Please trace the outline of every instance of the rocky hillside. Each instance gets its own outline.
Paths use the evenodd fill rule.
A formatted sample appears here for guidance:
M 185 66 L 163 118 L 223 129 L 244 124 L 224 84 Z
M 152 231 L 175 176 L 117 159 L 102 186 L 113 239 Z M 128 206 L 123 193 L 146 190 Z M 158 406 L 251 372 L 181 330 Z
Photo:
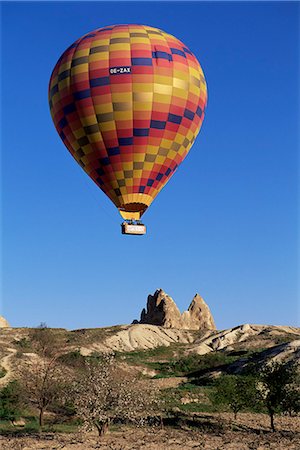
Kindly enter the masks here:
M 208 307 L 200 295 L 196 294 L 187 310 L 182 315 L 172 298 L 166 294 L 163 290 L 159 289 L 154 294 L 148 296 L 147 308 L 142 311 L 141 320 L 130 325 L 125 325 L 103 328 L 74 330 L 56 329 L 51 330 L 59 344 L 60 354 L 75 354 L 81 357 L 112 351 L 129 355 L 147 353 L 164 354 L 165 362 L 180 358 L 188 359 L 192 356 L 197 361 L 203 356 L 212 356 L 220 354 L 220 357 L 233 355 L 234 363 L 226 368 L 233 373 L 240 373 L 252 360 L 255 353 L 256 362 L 263 363 L 270 360 L 275 360 L 283 362 L 299 362 L 300 350 L 300 329 L 295 327 L 245 324 L 225 330 L 216 330 L 213 318 Z M 36 356 L 32 340 L 33 329 L 23 328 L 10 328 L 5 320 L 1 316 L 0 344 L 0 385 L 5 385 L 13 376 L 14 370 L 21 365 L 29 363 Z
M 13 389 L 20 389 L 24 398 L 30 400 L 32 395 L 34 404 L 22 406 L 22 414 L 19 420 L 5 420 L 1 422 L 0 447 L 9 450 L 13 448 L 68 448 L 89 449 L 97 447 L 131 449 L 137 446 L 137 434 L 142 432 L 129 424 L 124 431 L 118 426 L 98 442 L 87 439 L 91 434 L 76 443 L 79 412 L 74 415 L 73 403 L 65 403 L 64 397 L 47 408 L 44 415 L 45 433 L 38 432 L 37 423 L 38 413 L 35 397 L 40 385 L 44 386 L 45 374 L 49 372 L 60 385 L 60 376 L 69 387 L 84 378 L 81 391 L 84 398 L 87 388 L 88 367 L 100 368 L 104 361 L 103 352 L 114 353 L 116 366 L 122 375 L 133 381 L 143 383 L 143 392 L 157 392 L 164 426 L 161 430 L 152 428 L 140 435 L 138 448 L 171 449 L 201 448 L 202 443 L 208 449 L 257 449 L 270 448 L 280 450 L 299 448 L 299 416 L 276 416 L 276 432 L 270 433 L 267 411 L 262 401 L 246 404 L 234 419 L 230 405 L 233 397 L 230 393 L 227 403 L 222 405 L 216 400 L 216 390 L 224 382 L 243 386 L 252 400 L 262 385 L 253 378 L 244 376 L 260 373 L 260 369 L 270 362 L 276 361 L 296 367 L 300 360 L 300 327 L 245 324 L 224 330 L 217 330 L 208 306 L 197 293 L 186 312 L 181 314 L 174 301 L 163 290 L 157 290 L 153 295 L 149 295 L 146 309 L 142 313 L 140 323 L 102 328 L 72 330 L 47 328 L 12 328 L 5 324 L 0 329 L 0 391 L 6 395 Z M 285 410 L 294 413 L 298 400 L 293 400 L 294 404 Z M 172 431 L 183 434 L 181 438 L 168 435 Z M 131 397 L 126 395 L 126 411 L 133 409 L 127 405 Z M 27 392 L 27 383 L 34 381 L 31 390 Z M 281 373 L 288 373 L 287 367 L 280 367 Z M 13 379 L 18 381 L 3 390 Z M 69 431 L 63 437 L 59 430 Z M 48 430 L 54 430 L 50 438 Z M 118 410 L 118 424 L 121 417 Z M 54 385 L 50 382 L 50 392 Z M 119 386 L 114 381 L 111 386 Z M 132 428 L 131 439 L 128 434 Z
M 88 329 L 69 331 L 62 329 L 51 329 L 60 342 L 60 353 L 65 354 L 76 352 L 86 356 L 111 351 L 127 354 L 139 352 L 153 351 L 160 348 L 170 350 L 159 353 L 165 354 L 164 360 L 173 359 L 179 357 L 187 358 L 191 355 L 199 356 L 208 354 L 239 355 L 231 370 L 234 373 L 238 373 L 248 362 L 249 353 L 257 352 L 259 355 L 256 359 L 263 364 L 267 360 L 279 360 L 283 362 L 299 362 L 300 350 L 300 328 L 282 326 L 252 325 L 246 324 L 222 331 L 212 330 L 204 331 L 169 329 L 158 326 L 142 324 L 133 324 L 114 327 L 94 329 Z M 4 369 L 6 373 L 4 377 L 0 378 L 0 385 L 3 385 L 11 379 L 15 368 L 30 361 L 34 356 L 34 351 L 31 345 L 30 336 L 33 330 L 24 328 L 2 328 L 0 332 L 0 368 Z

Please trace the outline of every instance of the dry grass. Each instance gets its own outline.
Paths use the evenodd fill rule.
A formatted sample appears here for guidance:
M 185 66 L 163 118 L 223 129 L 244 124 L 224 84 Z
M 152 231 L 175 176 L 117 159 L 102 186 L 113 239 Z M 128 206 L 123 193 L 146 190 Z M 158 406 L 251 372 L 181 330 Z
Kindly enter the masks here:
M 262 414 L 241 414 L 236 421 L 232 421 L 232 414 L 202 414 L 197 417 L 202 424 L 199 428 L 184 426 L 177 428 L 165 427 L 164 429 L 154 428 L 141 428 L 123 427 L 113 431 L 98 441 L 96 435 L 81 436 L 77 434 L 43 434 L 30 437 L 0 437 L 0 447 L 4 450 L 37 450 L 48 449 L 57 450 L 61 449 L 70 450 L 90 450 L 98 448 L 104 450 L 183 450 L 194 449 L 217 450 L 262 450 L 266 449 L 287 450 L 300 450 L 300 418 L 278 417 L 276 423 L 278 430 L 274 433 L 270 432 L 268 426 L 268 417 Z

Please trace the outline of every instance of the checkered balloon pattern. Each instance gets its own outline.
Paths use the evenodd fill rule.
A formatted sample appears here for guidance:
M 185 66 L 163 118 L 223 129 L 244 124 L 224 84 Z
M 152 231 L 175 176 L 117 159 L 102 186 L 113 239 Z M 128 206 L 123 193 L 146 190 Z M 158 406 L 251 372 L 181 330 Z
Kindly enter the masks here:
M 110 25 L 82 36 L 61 55 L 53 71 L 49 87 L 49 99 L 51 114 L 56 128 L 62 140 L 72 155 L 79 164 L 116 206 L 124 219 L 139 219 L 177 169 L 189 151 L 201 127 L 207 101 L 206 82 L 200 65 L 193 53 L 178 39 L 161 30 L 146 25 Z

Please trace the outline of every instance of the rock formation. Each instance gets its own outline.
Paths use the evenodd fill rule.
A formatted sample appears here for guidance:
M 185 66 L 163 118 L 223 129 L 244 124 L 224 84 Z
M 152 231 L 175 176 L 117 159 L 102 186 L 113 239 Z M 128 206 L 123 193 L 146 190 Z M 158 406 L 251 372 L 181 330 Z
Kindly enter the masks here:
M 213 317 L 209 308 L 202 297 L 198 294 L 196 294 L 193 299 L 187 311 L 184 312 L 181 317 L 182 317 L 183 329 L 202 329 L 215 330 L 216 328 Z
M 158 289 L 154 294 L 148 296 L 147 305 L 147 309 L 142 310 L 140 321 L 141 324 L 148 324 L 162 326 L 166 328 L 171 328 L 191 330 L 212 330 L 216 329 L 214 321 L 209 308 L 200 295 L 196 293 L 187 311 L 181 314 L 173 299 L 169 296 L 161 289 Z
M 9 323 L 7 321 L 4 317 L 0 316 L 0 328 L 10 327 Z

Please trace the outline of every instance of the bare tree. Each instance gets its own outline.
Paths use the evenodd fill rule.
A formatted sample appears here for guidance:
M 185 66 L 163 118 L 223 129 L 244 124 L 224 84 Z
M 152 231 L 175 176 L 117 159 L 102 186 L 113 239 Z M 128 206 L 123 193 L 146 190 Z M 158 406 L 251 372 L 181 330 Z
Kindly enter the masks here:
M 57 355 L 60 351 L 61 346 L 61 342 L 58 341 L 57 336 L 53 330 L 49 329 L 45 323 L 41 323 L 38 327 L 31 330 L 29 334 L 29 338 L 31 342 L 32 346 L 36 353 L 43 357 L 51 358 Z
M 37 408 L 39 412 L 39 425 L 44 426 L 44 413 L 53 403 L 59 399 L 63 399 L 65 395 L 66 379 L 67 373 L 57 361 L 57 357 L 53 357 L 49 359 L 36 357 L 35 359 L 22 368 L 20 375 L 20 382 L 23 388 L 26 400 L 29 403 Z
M 24 393 L 28 403 L 36 407 L 39 412 L 39 425 L 44 426 L 44 413 L 53 403 L 64 396 L 66 391 L 65 388 L 70 374 L 67 368 L 61 365 L 59 358 L 62 354 L 57 340 L 52 330 L 42 326 L 33 330 L 30 336 L 33 347 L 36 353 L 34 357 L 27 361 L 27 364 L 20 369 L 20 382 L 23 387 Z
M 107 432 L 111 421 L 118 419 L 122 421 L 129 421 L 138 423 L 142 423 L 143 419 L 157 411 L 158 403 L 158 391 L 154 388 L 149 389 L 149 380 L 147 383 L 130 375 L 125 369 L 117 365 L 113 354 L 106 354 L 98 364 L 87 361 L 84 376 L 74 385 L 74 401 L 77 411 L 78 416 L 82 419 L 84 427 L 86 431 L 96 428 L 100 437 Z

